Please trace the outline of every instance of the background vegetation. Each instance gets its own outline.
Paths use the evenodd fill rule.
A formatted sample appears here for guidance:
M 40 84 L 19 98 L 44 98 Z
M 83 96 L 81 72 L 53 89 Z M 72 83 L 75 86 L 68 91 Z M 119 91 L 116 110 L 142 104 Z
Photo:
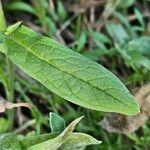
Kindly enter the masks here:
M 150 81 L 150 0 L 88 0 L 34 0 L 4 0 L 4 9 L 6 16 L 7 22 L 11 24 L 21 20 L 26 25 L 38 32 L 44 35 L 55 38 L 58 41 L 77 52 L 101 64 L 120 78 L 133 94 L 142 86 Z M 48 115 L 49 112 L 54 112 L 62 116 L 67 123 L 84 114 L 85 117 L 77 127 L 77 131 L 87 133 L 104 142 L 98 146 L 89 147 L 89 149 L 120 150 L 136 149 L 137 150 L 150 149 L 150 120 L 134 133 L 126 136 L 118 133 L 110 133 L 101 127 L 99 123 L 104 117 L 106 113 L 91 110 L 75 105 L 62 99 L 31 78 L 7 60 L 4 55 L 0 54 L 0 96 L 12 102 L 27 102 L 32 103 L 37 106 L 39 113 L 43 116 L 42 125 L 42 133 L 46 133 L 49 132 Z M 6 114 L 0 115 L 0 133 L 4 133 L 9 131 L 13 131 L 24 134 L 29 133 L 34 130 L 34 126 L 35 122 L 32 114 L 25 108 L 19 109 L 7 112 Z M 2 79 L 5 79 L 5 84 Z

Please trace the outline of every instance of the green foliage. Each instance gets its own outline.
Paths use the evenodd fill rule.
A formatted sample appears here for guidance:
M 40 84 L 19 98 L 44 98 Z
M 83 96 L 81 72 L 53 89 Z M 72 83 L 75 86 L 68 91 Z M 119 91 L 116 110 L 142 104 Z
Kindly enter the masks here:
M 81 52 L 84 47 L 86 43 L 87 38 L 87 34 L 84 32 L 82 32 L 78 40 L 77 45 L 76 51 L 79 52 Z
M 0 134 L 3 133 L 7 132 L 9 128 L 8 123 L 8 119 L 6 119 L 2 117 L 0 117 Z
M 94 145 L 98 144 L 102 143 L 89 135 L 82 133 L 72 133 L 66 142 L 64 142 L 64 144 L 57 149 L 60 150 L 84 150 L 86 146 L 96 144 Z
M 82 118 L 83 117 L 81 117 L 77 119 L 72 122 L 62 133 L 55 138 L 54 139 L 48 140 L 42 143 L 40 143 L 36 145 L 29 147 L 28 150 L 48 150 L 46 149 L 51 148 L 53 150 L 58 150 L 56 149 L 64 150 L 68 149 L 69 150 L 70 148 L 74 150 L 77 150 L 83 148 L 81 149 L 85 148 L 85 146 L 93 144 L 100 144 L 101 142 L 88 135 L 81 133 L 72 133 L 75 127 L 79 122 Z
M 0 0 L 0 19 L 1 21 L 0 21 L 0 33 L 1 31 L 5 31 L 6 28 L 6 21 L 5 20 L 4 14 L 2 9 L 2 4 Z M 1 33 L 0 34 L 1 34 Z
M 50 113 L 50 124 L 51 132 L 54 133 L 61 133 L 66 127 L 66 125 L 64 119 L 58 115 L 54 113 Z
M 7 5 L 7 9 L 11 11 L 23 11 L 31 14 L 37 18 L 37 22 L 41 22 L 40 23 L 42 27 L 44 32 L 48 35 L 54 35 L 56 31 L 56 25 L 55 21 L 59 21 L 63 22 L 66 18 L 67 17 L 67 13 L 65 9 L 61 0 L 58 0 L 56 3 L 57 7 L 58 8 L 54 9 L 49 6 L 51 6 L 51 2 L 49 2 L 50 4 L 48 4 L 46 0 L 40 1 L 42 0 L 36 0 L 38 1 L 31 0 L 31 4 L 26 3 L 28 2 L 20 1 L 14 1 L 10 3 Z
M 106 28 L 108 32 L 113 39 L 113 40 L 115 43 L 124 44 L 129 38 L 129 37 L 127 33 L 122 26 L 122 25 L 119 24 L 119 25 L 111 23 L 107 24 Z
M 0 81 L 3 85 L 7 94 L 9 94 L 9 82 L 7 76 L 1 68 L 0 69 Z
M 142 70 L 146 69 L 148 73 L 150 69 L 150 52 L 149 47 L 150 41 L 150 37 L 143 36 L 142 38 L 141 36 L 141 38 L 130 41 L 126 46 L 124 46 L 123 50 L 121 50 L 119 51 L 127 64 L 133 67 L 133 69 L 138 70 L 138 68 L 142 68 Z
M 65 99 L 82 106 L 96 110 L 112 112 L 117 112 L 126 114 L 130 115 L 135 114 L 139 112 L 138 104 L 130 94 L 126 88 L 121 81 L 117 78 L 110 72 L 97 63 L 93 62 L 79 54 L 74 52 L 66 47 L 63 46 L 55 41 L 51 39 L 37 34 L 28 28 L 24 26 L 22 26 L 13 32 L 9 32 L 9 28 L 13 29 L 11 25 L 6 31 L 10 34 L 6 41 L 2 45 L 7 46 L 5 53 L 12 61 L 27 73 L 34 78 L 43 84 L 52 91 Z M 18 24 L 12 26 L 16 29 L 16 25 L 18 28 Z
M 137 0 L 120 0 L 119 7 L 122 8 L 127 8 L 134 4 L 134 2 Z
M 89 35 L 93 40 L 97 47 L 101 52 L 101 55 L 107 54 L 108 52 L 107 48 L 106 48 L 105 44 L 111 44 L 111 42 L 109 38 L 105 35 L 101 33 L 95 32 L 90 29 L 89 34 Z
M 21 145 L 22 150 L 26 150 L 29 146 L 31 147 L 32 146 L 46 141 L 52 139 L 56 137 L 57 135 L 53 133 L 48 133 L 46 134 L 36 135 L 26 136 L 28 137 L 23 137 L 20 135 L 18 135 L 18 138 Z
M 42 143 L 29 147 L 28 150 L 36 150 L 34 149 L 39 150 L 48 150 L 46 149 L 50 148 L 54 150 L 57 150 L 67 139 L 71 134 L 73 131 L 75 127 L 79 122 L 82 118 L 83 117 L 79 118 L 73 121 L 60 135 L 55 138 L 51 140 L 48 140 Z
M 0 149 L 3 150 L 7 149 L 8 150 L 21 150 L 21 148 L 19 142 L 19 141 L 16 134 L 11 133 L 8 133 L 0 135 Z
M 90 6 L 86 8 L 90 2 L 82 5 L 82 1 L 58 0 L 57 1 L 51 0 L 32 0 L 28 1 L 22 0 L 11 0 L 7 1 L 3 0 L 8 24 L 21 20 L 31 28 L 47 36 L 53 37 L 79 53 L 101 64 L 117 75 L 128 87 L 132 92 L 146 83 L 150 82 L 149 59 L 150 61 L 149 34 L 149 16 L 148 11 L 150 1 L 148 0 L 139 1 L 135 0 L 111 0 L 100 2 L 100 5 Z M 16 102 L 23 101 L 35 104 L 39 109 L 37 113 L 30 114 L 21 110 L 21 113 L 11 112 L 4 113 L 0 119 L 0 130 L 2 133 L 10 131 L 10 124 L 11 126 L 11 131 L 18 132 L 23 135 L 18 135 L 19 142 L 21 145 L 21 149 L 26 150 L 29 145 L 32 146 L 54 138 L 58 135 L 49 132 L 49 111 L 53 111 L 57 114 L 60 114 L 68 122 L 77 117 L 82 115 L 87 116 L 79 125 L 76 129 L 79 132 L 87 133 L 102 140 L 103 144 L 91 146 L 85 149 L 96 150 L 105 150 L 107 149 L 112 150 L 116 149 L 121 150 L 133 149 L 138 150 L 149 149 L 150 137 L 149 139 L 150 127 L 150 121 L 147 122 L 139 131 L 127 136 L 123 136 L 119 134 L 112 134 L 100 128 L 98 122 L 104 117 L 105 113 L 97 111 L 93 111 L 79 106 L 74 105 L 68 101 L 64 101 L 61 97 L 51 92 L 35 80 L 24 73 L 17 67 L 12 68 L 12 64 L 8 60 L 4 54 L 0 53 L 0 94 L 8 101 L 13 90 L 15 91 L 15 95 L 10 99 Z M 0 34 L 0 43 L 4 42 L 7 38 L 8 35 L 4 33 L 6 28 L 5 19 L 0 19 L 0 30 L 4 30 Z M 76 140 L 75 147 L 84 148 L 84 142 L 82 146 L 78 146 L 82 140 Z M 62 146 L 67 149 L 65 145 L 72 146 L 67 140 Z M 6 50 L 7 47 L 0 45 L 2 51 Z M 71 10 L 74 5 L 72 2 L 75 2 L 75 10 Z M 11 78 L 16 81 L 13 86 Z M 36 121 L 36 126 L 33 124 L 28 124 L 28 122 L 35 123 Z M 15 69 L 15 75 L 12 74 L 13 69 Z M 4 18 L 3 12 L 0 16 Z M 77 133 L 71 133 L 70 140 L 72 135 Z M 31 120 L 34 116 L 36 120 Z M 15 126 L 11 124 L 15 121 Z M 14 113 L 15 118 L 11 117 Z M 20 122 L 21 117 L 24 121 Z M 83 13 L 79 13 L 81 9 Z
M 10 3 L 7 7 L 7 9 L 12 10 L 21 11 L 19 10 L 24 11 L 35 15 L 36 13 L 35 9 L 31 6 L 28 4 L 21 1 L 16 1 L 12 3 Z
M 66 19 L 65 18 L 67 17 L 67 15 L 66 11 L 63 5 L 61 0 L 58 0 L 57 3 L 57 12 L 59 17 L 62 21 Z
M 141 24 L 141 27 L 144 31 L 145 24 L 144 23 L 144 19 L 141 13 L 138 9 L 134 9 L 135 15 L 140 24 Z
M 31 110 L 32 114 L 36 121 L 36 129 L 37 135 L 39 135 L 41 131 L 41 116 L 37 108 L 35 107 L 34 106 Z
M 39 150 L 37 149 L 44 150 L 50 149 L 55 150 L 65 150 L 69 148 L 71 148 L 74 150 L 78 150 L 82 148 L 82 149 L 86 147 L 88 145 L 96 144 L 100 144 L 101 142 L 95 139 L 91 136 L 86 134 L 80 133 L 73 133 L 73 131 L 75 127 L 83 117 L 80 117 L 72 122 L 62 133 L 57 136 L 57 134 L 53 133 L 37 135 L 31 135 L 26 137 L 19 135 L 17 136 L 16 134 L 12 133 L 8 133 L 0 135 L 0 147 L 1 149 L 20 150 Z M 53 113 L 51 114 L 56 118 L 52 120 L 51 121 L 51 117 L 50 120 L 52 124 L 56 123 L 57 120 L 58 122 L 58 117 L 62 119 L 61 117 Z M 61 131 L 63 127 L 59 126 L 58 126 L 58 131 Z

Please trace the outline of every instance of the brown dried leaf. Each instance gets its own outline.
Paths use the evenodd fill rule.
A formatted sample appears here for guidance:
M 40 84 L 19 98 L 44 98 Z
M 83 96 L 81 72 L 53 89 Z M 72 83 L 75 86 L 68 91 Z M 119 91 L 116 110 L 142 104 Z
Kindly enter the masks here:
M 128 134 L 135 131 L 136 130 L 142 126 L 146 121 L 149 118 L 150 114 L 150 84 L 148 84 L 144 86 L 135 94 L 135 97 L 139 103 L 141 112 L 139 114 L 132 116 L 127 116 L 115 113 L 108 113 L 105 117 L 100 124 L 103 128 L 110 132 L 115 132 L 119 133 Z
M 3 99 L 4 100 L 0 100 L 0 113 L 3 113 L 4 112 L 8 109 L 12 109 L 18 107 L 26 107 L 30 109 L 31 110 L 34 106 L 34 105 L 27 103 L 14 103 L 8 102 Z

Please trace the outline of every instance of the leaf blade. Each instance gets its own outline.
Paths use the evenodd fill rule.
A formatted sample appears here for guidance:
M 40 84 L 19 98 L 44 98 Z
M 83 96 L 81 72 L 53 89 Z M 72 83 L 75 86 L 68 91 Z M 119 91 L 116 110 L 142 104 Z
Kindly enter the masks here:
M 130 115 L 139 112 L 138 104 L 137 103 L 120 80 L 102 66 L 84 57 L 80 54 L 78 54 L 67 48 L 55 41 L 49 38 L 36 34 L 35 32 L 24 26 L 22 26 L 14 32 L 10 34 L 8 39 L 2 45 L 6 46 L 5 52 L 11 60 L 23 70 L 31 76 L 40 82 L 52 91 L 65 99 L 74 103 L 91 109 L 104 111 L 111 112 L 117 112 L 126 114 Z
M 50 115 L 49 120 L 50 118 L 50 124 L 51 132 L 54 133 L 61 133 L 63 131 L 65 131 L 63 130 L 67 127 L 66 126 L 64 119 L 58 115 L 52 112 L 50 112 L 49 117 Z
M 101 144 L 102 142 L 97 140 L 91 136 L 87 134 L 83 133 L 79 133 L 73 132 L 75 133 L 72 133 L 68 139 L 67 139 L 65 143 L 63 143 L 61 147 L 57 149 L 62 150 L 81 150 L 85 149 L 86 146 L 90 145 L 94 145 Z

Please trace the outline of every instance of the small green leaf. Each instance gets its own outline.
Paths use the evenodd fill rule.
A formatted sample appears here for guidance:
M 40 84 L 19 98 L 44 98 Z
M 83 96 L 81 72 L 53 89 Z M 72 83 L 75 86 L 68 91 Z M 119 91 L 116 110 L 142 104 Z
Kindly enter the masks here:
M 0 149 L 3 150 L 21 150 L 20 144 L 16 134 L 12 133 L 8 133 L 0 135 Z
M 86 42 L 87 36 L 85 32 L 82 32 L 77 42 L 77 46 L 76 51 L 79 52 L 84 48 Z
M 135 33 L 133 29 L 131 24 L 130 23 L 127 17 L 125 17 L 127 16 L 122 13 L 117 11 L 116 10 L 113 14 L 118 20 L 119 18 L 120 23 L 127 29 L 129 36 L 134 38 L 135 37 Z
M 86 146 L 90 145 L 94 145 L 101 144 L 101 141 L 96 140 L 96 139 L 91 136 L 87 134 L 81 133 L 72 133 L 70 136 L 63 145 L 59 148 L 57 149 L 60 150 L 81 150 L 85 149 Z
M 63 131 L 65 131 L 63 130 L 67 127 L 66 126 L 64 119 L 58 115 L 54 113 L 50 113 L 50 126 L 52 133 L 61 133 Z
M 137 9 L 135 7 L 134 12 L 137 19 L 141 25 L 141 29 L 142 27 L 143 29 L 144 30 L 145 25 L 142 13 Z
M 115 43 L 124 44 L 129 38 L 128 34 L 125 30 L 122 25 L 118 24 L 116 24 L 110 23 L 106 25 L 106 27 L 107 31 L 114 41 Z
M 145 69 L 150 70 L 150 46 L 149 48 L 150 42 L 150 38 L 145 36 L 142 37 L 131 41 L 123 48 L 122 53 L 126 54 L 128 57 L 124 57 L 126 56 L 124 55 L 122 55 L 125 60 L 127 64 L 134 66 L 138 68 L 140 67 L 143 68 L 147 68 Z
M 57 12 L 59 16 L 59 18 L 63 21 L 66 17 L 67 15 L 66 10 L 63 5 L 61 0 L 57 0 Z
M 13 62 L 28 74 L 40 82 L 44 85 L 50 90 L 65 99 L 81 106 L 96 110 L 102 111 L 123 113 L 128 115 L 132 115 L 138 113 L 139 109 L 138 104 L 134 98 L 129 92 L 122 82 L 114 75 L 99 64 L 90 60 L 82 55 L 75 52 L 53 40 L 49 38 L 40 35 L 36 33 L 30 29 L 22 25 L 16 31 L 11 33 L 4 42 L 0 44 L 0 51 L 4 52 Z M 121 42 L 125 40 L 123 35 Z
M 150 43 L 150 37 L 146 36 L 143 36 L 143 37 L 136 39 L 133 40 L 128 43 L 128 45 L 126 45 L 126 47 L 127 51 L 132 52 L 137 52 L 143 55 L 150 57 L 150 45 L 149 47 Z
M 94 32 L 91 28 L 89 34 L 93 39 L 94 41 L 98 41 L 102 43 L 105 43 L 110 44 L 111 42 L 109 38 L 105 35 L 101 33 L 97 32 Z
M 144 67 L 148 70 L 150 71 L 150 59 L 147 58 L 138 53 L 134 52 L 136 53 L 133 52 L 130 52 L 129 55 L 130 55 L 132 59 L 127 62 L 128 63 L 134 65 L 138 67 Z
M 15 31 L 16 30 L 21 26 L 22 22 L 19 22 L 15 23 L 15 24 L 10 26 L 6 29 L 5 34 L 8 35 Z
M 56 150 L 66 141 L 73 131 L 75 127 L 80 121 L 83 117 L 81 117 L 77 119 L 72 122 L 60 135 L 53 139 L 48 140 L 42 143 L 29 147 L 27 150 L 46 150 L 50 149 L 52 150 Z

